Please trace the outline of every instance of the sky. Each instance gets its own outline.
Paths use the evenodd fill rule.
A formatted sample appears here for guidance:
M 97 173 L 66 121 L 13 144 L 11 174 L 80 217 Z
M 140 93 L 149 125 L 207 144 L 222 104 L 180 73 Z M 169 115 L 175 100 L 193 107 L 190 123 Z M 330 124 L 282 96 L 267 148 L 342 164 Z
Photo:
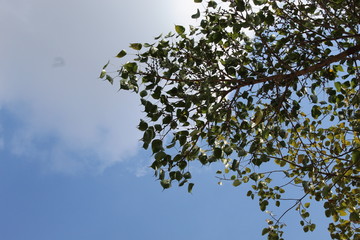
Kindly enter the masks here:
M 235 188 L 227 184 L 219 186 L 215 177 L 216 167 L 193 168 L 194 180 L 196 184 L 192 194 L 188 194 L 185 189 L 175 187 L 164 192 L 148 167 L 151 161 L 150 153 L 141 150 L 139 141 L 141 134 L 135 127 L 142 116 L 139 100 L 134 96 L 125 92 L 118 92 L 118 85 L 113 86 L 97 78 L 103 66 L 108 60 L 115 62 L 115 56 L 120 50 L 125 49 L 133 42 L 152 42 L 154 37 L 174 30 L 174 24 L 186 25 L 198 23 L 190 18 L 198 6 L 191 0 L 39 0 L 0 0 L 0 129 L 0 239 L 13 240 L 144 239 L 211 239 L 261 239 L 261 229 L 267 226 L 265 220 L 268 216 L 258 210 L 257 202 L 246 198 L 246 188 Z M 311 234 L 303 234 L 296 213 L 291 213 L 284 219 L 288 223 L 286 239 L 328 239 L 323 213 L 315 209 L 314 219 L 319 229 Z

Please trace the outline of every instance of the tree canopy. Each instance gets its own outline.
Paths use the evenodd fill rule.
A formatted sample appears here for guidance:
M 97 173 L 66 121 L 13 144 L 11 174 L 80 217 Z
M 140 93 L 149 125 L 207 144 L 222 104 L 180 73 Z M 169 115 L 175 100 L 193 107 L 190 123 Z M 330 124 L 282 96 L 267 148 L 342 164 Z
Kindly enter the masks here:
M 164 190 L 175 184 L 187 187 L 190 193 L 194 185 L 191 181 L 191 166 L 196 162 L 207 165 L 217 162 L 223 163 L 224 167 L 214 174 L 223 182 L 231 182 L 233 186 L 248 187 L 247 197 L 258 200 L 260 209 L 269 213 L 268 225 L 261 233 L 271 239 L 282 239 L 285 224 L 281 219 L 290 210 L 297 210 L 300 216 L 299 221 L 305 232 L 313 231 L 316 225 L 311 220 L 311 204 L 317 203 L 323 206 L 324 214 L 331 219 L 328 229 L 332 239 L 360 239 L 359 225 L 360 221 L 360 137 L 360 0 L 225 0 L 209 1 L 195 0 L 202 10 L 197 10 L 191 18 L 197 19 L 199 26 L 185 26 L 175 25 L 175 32 L 156 37 L 153 43 L 131 43 L 133 60 L 122 64 L 117 71 L 109 71 L 109 64 L 105 65 L 100 76 L 113 84 L 116 77 L 120 79 L 120 89 L 137 93 L 144 108 L 144 119 L 140 120 L 138 127 L 143 133 L 143 148 L 152 151 L 154 160 L 151 166 Z M 117 58 L 124 58 L 128 53 L 124 49 L 118 53 Z M 290 208 L 284 201 L 292 201 Z

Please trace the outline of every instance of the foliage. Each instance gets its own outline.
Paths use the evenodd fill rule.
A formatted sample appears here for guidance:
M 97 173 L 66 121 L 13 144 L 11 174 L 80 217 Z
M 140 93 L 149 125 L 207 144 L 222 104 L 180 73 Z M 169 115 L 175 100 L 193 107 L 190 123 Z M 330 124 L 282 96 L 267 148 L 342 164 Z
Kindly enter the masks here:
M 152 167 L 163 188 L 169 188 L 175 183 L 187 186 L 190 193 L 194 185 L 191 181 L 191 163 L 196 162 L 206 165 L 216 162 L 224 162 L 224 169 L 217 172 L 221 181 L 231 181 L 234 187 L 245 184 L 250 186 L 247 196 L 258 199 L 261 211 L 282 207 L 286 199 L 294 202 L 278 216 L 269 211 L 268 227 L 262 231 L 270 239 L 282 239 L 284 223 L 280 222 L 285 213 L 294 208 L 300 213 L 300 222 L 305 232 L 315 230 L 315 224 L 310 221 L 310 201 L 323 204 L 325 215 L 333 219 L 328 228 L 332 239 L 359 239 L 360 165 L 360 71 L 359 67 L 360 35 L 359 29 L 360 11 L 360 0 L 252 0 L 203 1 L 204 12 L 197 11 L 192 17 L 199 20 L 199 26 L 175 26 L 175 33 L 157 37 L 152 44 L 131 43 L 130 48 L 137 51 L 135 59 L 122 65 L 115 77 L 120 78 L 120 89 L 132 91 L 139 94 L 146 116 L 138 125 L 143 134 L 143 148 L 150 148 L 154 157 Z M 113 84 L 113 77 L 107 74 L 107 64 L 100 75 Z M 116 57 L 123 58 L 127 53 L 123 49 Z

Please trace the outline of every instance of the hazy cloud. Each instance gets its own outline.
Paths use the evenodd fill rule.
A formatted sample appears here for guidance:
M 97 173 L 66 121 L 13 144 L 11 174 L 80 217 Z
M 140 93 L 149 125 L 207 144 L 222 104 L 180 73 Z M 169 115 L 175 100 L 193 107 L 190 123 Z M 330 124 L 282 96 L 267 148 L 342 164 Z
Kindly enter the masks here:
M 0 29 L 3 34 L 0 49 L 0 107 L 6 109 L 7 113 L 18 119 L 19 123 L 6 141 L 10 142 L 6 147 L 16 155 L 38 159 L 51 170 L 73 173 L 86 169 L 99 170 L 123 160 L 136 153 L 140 134 L 135 128 L 141 114 L 138 99 L 126 93 L 117 93 L 118 86 L 111 86 L 97 78 L 103 64 L 120 50 L 127 47 L 129 42 L 151 41 L 158 33 L 171 31 L 175 23 L 185 24 L 194 11 L 191 0 L 122 1 L 116 0 L 78 1 L 66 0 L 57 1 L 37 0 L 2 0 L 0 12 Z M 55 59 L 62 59 L 61 67 L 54 67 Z M 0 137 L 0 150 L 4 143 Z

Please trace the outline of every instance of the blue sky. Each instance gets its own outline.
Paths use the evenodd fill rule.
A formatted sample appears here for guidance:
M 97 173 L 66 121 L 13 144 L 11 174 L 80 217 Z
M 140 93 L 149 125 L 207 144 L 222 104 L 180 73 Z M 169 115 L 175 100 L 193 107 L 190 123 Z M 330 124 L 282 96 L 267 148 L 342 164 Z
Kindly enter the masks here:
M 111 86 L 97 78 L 103 65 L 131 42 L 148 42 L 161 33 L 173 30 L 174 24 L 189 24 L 191 15 L 196 11 L 192 0 L 92 0 L 0 0 L 0 29 L 2 33 L 0 51 L 0 239 L 12 240 L 103 239 L 208 239 L 261 239 L 261 229 L 266 226 L 267 215 L 258 211 L 257 202 L 244 197 L 247 190 L 226 185 L 219 186 L 215 177 L 216 167 L 192 169 L 196 184 L 193 194 L 188 194 L 185 189 L 174 188 L 163 192 L 148 167 L 151 160 L 149 153 L 140 150 L 140 132 L 135 128 L 142 113 L 137 98 L 126 93 L 117 91 L 117 86 Z M 314 233 L 304 235 L 298 225 L 298 220 L 292 212 L 284 219 L 288 221 L 288 239 L 328 239 L 322 211 L 317 211 L 313 218 L 318 220 L 318 230 Z

